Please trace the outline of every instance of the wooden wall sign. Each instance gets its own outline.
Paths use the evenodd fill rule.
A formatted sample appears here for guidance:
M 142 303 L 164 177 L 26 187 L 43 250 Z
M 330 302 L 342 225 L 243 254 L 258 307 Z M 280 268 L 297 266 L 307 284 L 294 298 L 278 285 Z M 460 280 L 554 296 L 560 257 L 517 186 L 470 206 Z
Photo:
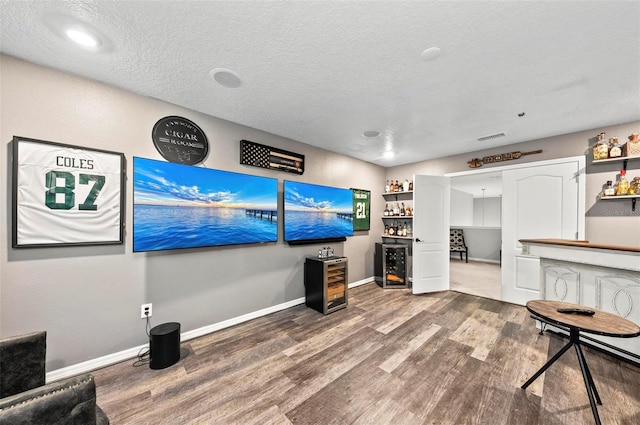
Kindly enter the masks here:
M 477 158 L 474 158 L 468 162 L 470 168 L 476 168 L 480 167 L 484 164 L 488 164 L 511 160 L 515 160 L 519 159 L 523 156 L 528 155 L 542 153 L 542 150 L 534 150 L 536 151 L 523 152 L 517 151 L 506 153 L 492 155 L 486 156 L 481 159 Z
M 245 140 L 240 140 L 240 164 L 275 170 L 288 172 L 302 175 L 304 171 L 304 155 L 302 155 L 256 143 Z

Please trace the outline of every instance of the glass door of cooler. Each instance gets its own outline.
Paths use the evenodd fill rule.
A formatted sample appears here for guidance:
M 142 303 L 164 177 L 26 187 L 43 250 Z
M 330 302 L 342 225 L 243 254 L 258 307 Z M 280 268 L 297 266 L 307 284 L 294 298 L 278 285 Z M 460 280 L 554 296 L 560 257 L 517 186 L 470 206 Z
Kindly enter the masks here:
M 327 269 L 326 276 L 326 297 L 325 295 L 326 309 L 327 313 L 346 306 L 347 302 L 346 263 L 346 261 L 338 261 L 340 262 L 326 264 Z
M 408 270 L 408 246 L 403 244 L 376 244 L 375 255 L 375 278 L 379 285 L 385 288 L 395 288 L 393 287 L 405 288 L 409 287 Z

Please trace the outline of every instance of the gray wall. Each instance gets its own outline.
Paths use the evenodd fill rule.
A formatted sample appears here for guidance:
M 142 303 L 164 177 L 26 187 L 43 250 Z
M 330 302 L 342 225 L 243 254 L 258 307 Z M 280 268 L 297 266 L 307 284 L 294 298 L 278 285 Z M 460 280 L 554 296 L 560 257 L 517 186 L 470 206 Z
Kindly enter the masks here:
M 151 129 L 158 119 L 171 115 L 183 116 L 199 124 L 209 139 L 211 150 L 205 167 L 278 178 L 281 193 L 283 179 L 372 190 L 372 227 L 370 231 L 360 232 L 343 243 L 332 244 L 337 253 L 349 257 L 349 281 L 354 282 L 373 276 L 373 247 L 384 229 L 377 213 L 383 209 L 381 197 L 386 175 L 383 168 L 152 99 L 34 65 L 4 55 L 0 57 L 1 93 L 0 173 L 4 182 L 0 197 L 0 218 L 5 224 L 0 231 L 0 335 L 5 336 L 42 329 L 48 330 L 47 371 L 54 370 L 126 350 L 146 343 L 145 321 L 140 319 L 140 304 L 153 302 L 152 325 L 178 320 L 186 332 L 303 297 L 303 263 L 305 256 L 317 254 L 318 245 L 291 247 L 282 241 L 282 228 L 278 229 L 280 242 L 263 246 L 241 246 L 132 254 L 132 156 L 162 160 L 151 140 Z M 69 144 L 123 152 L 127 158 L 126 237 L 124 246 L 11 249 L 9 143 L 14 135 Z M 301 176 L 239 165 L 239 142 L 245 139 L 306 155 L 305 174 Z
M 473 206 L 473 226 L 501 227 L 501 197 L 494 197 L 490 198 L 474 198 Z
M 343 244 L 333 244 L 336 252 L 349 257 L 349 282 L 355 282 L 373 277 L 373 246 L 384 230 L 380 216 L 384 208 L 382 196 L 385 179 L 418 174 L 442 175 L 449 172 L 468 170 L 466 162 L 472 158 L 503 151 L 545 149 L 543 154 L 523 158 L 521 162 L 582 155 L 600 130 L 622 138 L 640 129 L 640 122 L 593 130 L 387 169 L 162 102 L 17 60 L 3 55 L 0 59 L 0 138 L 5 144 L 0 151 L 0 174 L 6 178 L 0 196 L 0 218 L 5 224 L 0 233 L 0 337 L 41 329 L 48 330 L 47 369 L 51 371 L 130 349 L 146 342 L 144 323 L 139 317 L 140 304 L 153 302 L 153 324 L 179 320 L 186 332 L 301 298 L 304 294 L 302 273 L 304 257 L 317 253 L 317 246 L 291 247 L 282 242 L 264 246 L 244 246 L 132 254 L 131 225 L 127 225 L 125 244 L 117 246 L 14 249 L 10 247 L 10 212 L 9 143 L 14 135 L 121 152 L 128 158 L 127 173 L 132 176 L 132 156 L 161 159 L 151 141 L 150 132 L 157 119 L 170 115 L 180 115 L 195 121 L 210 139 L 211 151 L 205 167 L 275 177 L 285 179 L 371 190 L 371 230 L 359 233 Z M 640 228 L 637 215 L 630 216 L 630 204 L 613 205 L 601 211 L 595 203 L 595 196 L 612 172 L 600 168 L 587 173 L 587 237 L 595 242 L 640 245 Z M 246 139 L 306 155 L 306 170 L 303 177 L 238 165 L 240 139 Z M 132 184 L 128 181 L 126 198 L 126 219 L 132 218 Z
M 450 224 L 452 227 L 459 226 L 469 226 L 474 225 L 473 221 L 474 217 L 474 199 L 472 194 L 451 188 L 450 199 Z
M 501 238 L 502 233 L 501 228 L 491 227 L 459 226 L 455 227 L 462 228 L 465 241 L 468 251 L 469 260 L 500 263 Z M 459 259 L 459 253 L 452 252 L 450 258 Z
M 542 149 L 542 154 L 529 155 L 517 160 L 483 166 L 482 169 L 493 168 L 503 165 L 508 165 L 582 155 L 587 154 L 585 210 L 585 238 L 594 243 L 640 246 L 640 206 L 632 213 L 630 200 L 597 201 L 597 196 L 601 192 L 602 186 L 607 180 L 615 180 L 616 175 L 622 164 L 618 163 L 590 165 L 591 153 L 589 147 L 593 145 L 598 134 L 603 131 L 610 137 L 616 136 L 625 141 L 632 133 L 640 132 L 640 121 L 607 127 L 594 127 L 593 129 L 505 146 L 489 148 L 483 150 L 400 166 L 387 169 L 387 178 L 418 174 L 439 176 L 444 174 L 471 170 L 466 162 L 474 158 L 480 158 L 492 154 L 515 151 L 527 152 Z M 629 161 L 627 177 L 640 176 L 640 159 Z

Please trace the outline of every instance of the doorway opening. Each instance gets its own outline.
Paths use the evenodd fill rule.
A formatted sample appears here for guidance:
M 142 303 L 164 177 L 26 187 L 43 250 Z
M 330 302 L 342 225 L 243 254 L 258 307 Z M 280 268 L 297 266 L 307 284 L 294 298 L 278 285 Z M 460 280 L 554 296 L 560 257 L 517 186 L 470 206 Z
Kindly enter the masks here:
M 502 203 L 502 171 L 494 171 L 451 177 L 450 218 L 450 228 L 461 230 L 468 250 L 469 262 L 461 261 L 456 252 L 451 252 L 450 259 L 450 289 L 465 293 L 493 299 L 501 300 L 501 264 L 502 219 L 501 215 Z

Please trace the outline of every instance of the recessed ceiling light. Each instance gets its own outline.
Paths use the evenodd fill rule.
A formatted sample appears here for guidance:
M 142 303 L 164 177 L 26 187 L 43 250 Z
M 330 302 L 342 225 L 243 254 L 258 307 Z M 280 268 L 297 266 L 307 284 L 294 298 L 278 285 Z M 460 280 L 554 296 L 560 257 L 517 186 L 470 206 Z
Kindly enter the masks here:
M 97 47 L 100 44 L 99 39 L 87 32 L 79 29 L 71 28 L 65 31 L 66 36 L 73 41 L 78 44 L 84 47 L 93 48 Z
M 241 87 L 243 83 L 239 76 L 233 71 L 228 69 L 222 68 L 216 68 L 211 70 L 209 74 L 217 83 L 225 87 L 230 88 L 236 88 Z
M 430 61 L 435 59 L 440 56 L 442 50 L 438 47 L 431 47 L 429 48 L 428 48 L 422 52 L 421 56 L 424 61 Z
M 380 132 L 378 131 L 365 131 L 363 134 L 364 137 L 369 138 L 374 138 L 379 136 L 380 134 Z
M 392 151 L 386 151 L 383 153 L 383 157 L 388 159 L 389 158 L 393 158 L 394 156 L 394 152 Z
M 55 12 L 43 14 L 42 19 L 47 27 L 61 39 L 67 42 L 73 42 L 74 46 L 78 46 L 90 52 L 97 53 L 97 52 L 104 53 L 113 50 L 113 44 L 107 36 L 93 25 L 77 17 Z

